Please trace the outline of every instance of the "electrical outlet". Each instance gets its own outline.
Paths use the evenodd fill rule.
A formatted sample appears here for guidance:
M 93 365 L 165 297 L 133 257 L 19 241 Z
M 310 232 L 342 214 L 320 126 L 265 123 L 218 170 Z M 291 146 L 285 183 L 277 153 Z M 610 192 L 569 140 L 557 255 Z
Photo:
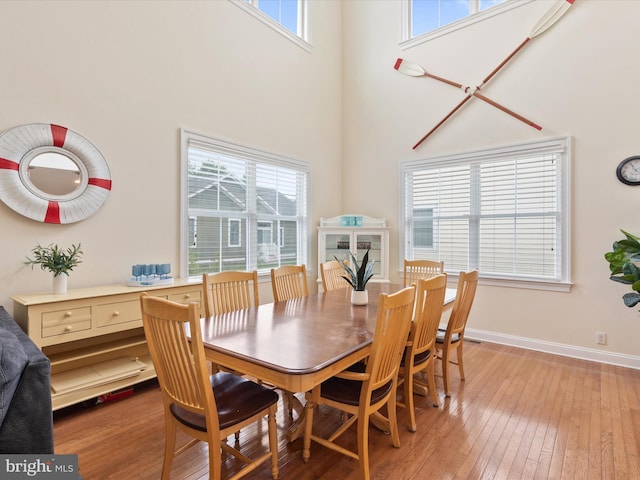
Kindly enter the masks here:
M 605 345 L 607 342 L 607 334 L 604 332 L 596 332 L 596 344 Z

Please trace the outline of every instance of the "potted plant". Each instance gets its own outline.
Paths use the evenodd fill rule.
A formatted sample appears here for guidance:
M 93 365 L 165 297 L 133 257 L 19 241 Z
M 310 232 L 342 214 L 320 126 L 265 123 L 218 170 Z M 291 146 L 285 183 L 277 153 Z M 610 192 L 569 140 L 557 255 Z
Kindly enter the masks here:
M 32 250 L 33 258 L 27 257 L 25 264 L 33 266 L 40 265 L 41 269 L 53 273 L 53 293 L 66 293 L 67 289 L 67 281 L 70 271 L 81 262 L 80 258 L 83 253 L 80 242 L 78 245 L 73 245 L 65 250 L 60 248 L 55 244 L 49 244 L 46 248 L 38 244 Z
M 368 293 L 366 289 L 366 285 L 373 275 L 373 268 L 375 263 L 375 259 L 369 264 L 369 250 L 367 250 L 359 266 L 356 256 L 353 253 L 349 252 L 354 269 L 349 264 L 348 259 L 341 261 L 334 257 L 342 266 L 346 274 L 343 278 L 352 286 L 351 299 L 351 303 L 357 305 L 366 305 L 368 302 Z
M 640 262 L 640 238 L 622 230 L 620 231 L 627 237 L 614 242 L 612 251 L 605 253 L 604 257 L 610 263 L 610 279 L 617 282 L 630 285 L 633 292 L 626 293 L 622 297 L 626 306 L 633 307 L 640 302 L 640 269 L 635 262 Z

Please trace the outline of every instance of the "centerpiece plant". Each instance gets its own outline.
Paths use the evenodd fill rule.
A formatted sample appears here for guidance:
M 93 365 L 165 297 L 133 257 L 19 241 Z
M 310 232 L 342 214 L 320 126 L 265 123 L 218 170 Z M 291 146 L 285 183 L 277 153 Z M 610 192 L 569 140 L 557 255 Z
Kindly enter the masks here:
M 625 238 L 614 242 L 612 250 L 604 254 L 605 259 L 609 262 L 610 270 L 610 280 L 629 285 L 631 286 L 632 292 L 626 293 L 622 296 L 624 302 L 627 307 L 632 307 L 640 303 L 640 269 L 637 264 L 640 260 L 640 238 L 625 231 L 621 230 Z
M 366 289 L 367 282 L 373 277 L 373 271 L 375 259 L 369 262 L 369 251 L 368 249 L 359 265 L 355 255 L 349 251 L 353 268 L 350 266 L 348 259 L 341 261 L 334 257 L 342 266 L 346 274 L 342 276 L 352 287 L 352 303 L 357 304 L 364 304 L 368 303 L 368 297 Z M 361 294 L 355 292 L 365 292 Z

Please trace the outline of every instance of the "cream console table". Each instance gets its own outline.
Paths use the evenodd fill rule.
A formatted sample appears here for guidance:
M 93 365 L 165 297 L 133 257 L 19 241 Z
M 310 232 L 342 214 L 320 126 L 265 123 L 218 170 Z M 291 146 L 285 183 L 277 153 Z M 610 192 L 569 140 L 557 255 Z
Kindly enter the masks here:
M 152 295 L 163 297 L 181 303 L 197 302 L 201 304 L 201 281 L 176 279 L 172 285 L 144 287 L 130 287 L 123 285 L 114 285 L 70 290 L 65 294 L 37 294 L 15 295 L 11 297 L 14 302 L 14 319 L 51 361 L 51 377 L 52 403 L 55 410 L 141 382 L 156 376 L 149 354 L 143 331 L 139 299 L 140 293 L 145 291 Z

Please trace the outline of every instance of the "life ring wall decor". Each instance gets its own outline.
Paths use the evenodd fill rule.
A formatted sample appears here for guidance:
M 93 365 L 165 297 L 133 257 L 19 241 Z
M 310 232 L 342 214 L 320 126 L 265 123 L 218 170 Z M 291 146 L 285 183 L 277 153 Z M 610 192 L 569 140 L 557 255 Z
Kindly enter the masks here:
M 10 208 L 26 217 L 45 223 L 64 224 L 78 222 L 91 216 L 104 204 L 112 186 L 108 165 L 99 150 L 84 137 L 64 127 L 52 124 L 27 124 L 10 129 L 0 134 L 0 199 Z M 56 157 L 71 166 L 74 185 L 57 191 L 55 187 L 42 187 L 41 180 L 36 181 L 34 174 L 39 169 L 40 178 L 45 178 L 44 182 L 49 182 L 55 173 L 67 170 L 66 166 L 60 169 L 41 164 L 47 156 Z

